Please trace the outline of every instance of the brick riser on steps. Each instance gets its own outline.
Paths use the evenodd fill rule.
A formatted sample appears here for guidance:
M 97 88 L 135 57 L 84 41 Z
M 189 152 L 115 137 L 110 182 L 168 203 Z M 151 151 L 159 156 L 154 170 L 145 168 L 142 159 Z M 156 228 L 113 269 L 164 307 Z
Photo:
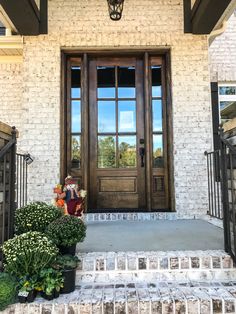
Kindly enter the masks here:
M 205 280 L 236 280 L 236 272 L 231 257 L 223 251 L 178 251 L 174 252 L 118 252 L 98 253 L 77 254 L 81 262 L 77 271 L 77 282 L 106 282 L 113 281 L 117 282 L 122 281 L 129 282 L 127 281 L 142 280 L 149 281 L 153 279 L 158 280 Z
M 129 287 L 110 285 L 105 286 L 99 285 L 92 287 L 85 286 L 78 287 L 76 291 L 68 295 L 61 296 L 57 299 L 52 301 L 45 301 L 40 298 L 35 303 L 26 305 L 22 304 L 13 305 L 1 313 L 5 314 L 86 314 L 174 314 L 212 314 L 219 313 L 226 314 L 235 313 L 236 289 L 235 283 L 231 283 L 231 286 L 225 286 L 219 283 L 216 287 L 205 283 L 201 286 L 191 287 L 186 285 L 162 283 L 156 285 L 152 284 L 142 284 Z
M 184 272 L 178 271 L 167 271 L 161 272 L 157 271 L 149 272 L 141 272 L 125 273 L 127 272 L 120 273 L 116 272 L 102 273 L 82 273 L 77 272 L 76 277 L 76 285 L 81 283 L 85 284 L 94 283 L 105 283 L 109 282 L 116 283 L 122 282 L 127 283 L 131 282 L 135 282 L 166 281 L 229 281 L 236 280 L 236 272 L 232 270 L 230 271 L 188 271 Z
M 109 252 L 77 253 L 80 263 L 77 269 L 82 272 L 107 271 L 138 271 L 151 270 L 149 271 L 158 270 L 184 270 L 210 270 L 223 269 L 221 270 L 233 269 L 233 262 L 231 257 L 223 251 L 219 250 L 211 250 L 207 251 L 188 251 L 150 252 Z

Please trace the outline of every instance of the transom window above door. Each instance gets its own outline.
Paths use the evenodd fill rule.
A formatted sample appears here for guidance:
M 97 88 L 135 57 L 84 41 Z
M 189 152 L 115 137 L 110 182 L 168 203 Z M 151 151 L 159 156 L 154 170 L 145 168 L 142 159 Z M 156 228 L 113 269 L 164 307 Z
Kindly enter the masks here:
M 136 128 L 136 95 L 135 72 L 135 66 L 97 66 L 97 133 L 98 153 L 97 168 L 132 168 L 136 167 L 136 143 L 137 139 Z

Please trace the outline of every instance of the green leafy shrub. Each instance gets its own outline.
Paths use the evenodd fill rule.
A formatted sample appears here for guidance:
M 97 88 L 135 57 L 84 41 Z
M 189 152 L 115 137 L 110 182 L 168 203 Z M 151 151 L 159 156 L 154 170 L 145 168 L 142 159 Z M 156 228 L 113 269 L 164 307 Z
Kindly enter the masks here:
M 4 269 L 9 273 L 19 278 L 26 276 L 32 276 L 39 273 L 41 269 L 48 267 L 55 259 L 58 254 L 58 248 L 43 234 L 39 232 L 32 231 L 20 235 L 13 238 L 5 242 L 2 247 L 5 260 Z
M 35 202 L 20 208 L 16 209 L 15 220 L 15 230 L 17 234 L 25 233 L 29 231 L 33 231 L 44 232 L 48 225 L 53 221 L 58 218 L 62 216 L 62 212 L 59 208 L 52 205 L 49 205 L 43 202 Z
M 52 266 L 54 269 L 61 270 L 68 270 L 75 269 L 78 265 L 79 260 L 77 256 L 73 256 L 68 254 L 64 255 L 59 255 L 56 259 Z
M 16 286 L 17 288 L 17 283 L 15 279 L 13 277 L 6 273 L 0 273 L 0 311 L 2 311 L 9 305 L 13 303 L 14 303 L 16 296 L 17 291 Z
M 40 281 L 41 291 L 42 291 L 47 295 L 51 295 L 55 289 L 58 293 L 62 287 L 63 288 L 64 279 L 61 272 L 52 268 L 47 268 L 49 269 L 43 269 L 41 270 L 39 275 Z
M 69 247 L 79 242 L 83 241 L 86 235 L 86 226 L 83 222 L 82 220 L 77 217 L 68 215 L 65 215 L 50 223 L 46 231 L 47 236 L 58 246 L 62 246 Z

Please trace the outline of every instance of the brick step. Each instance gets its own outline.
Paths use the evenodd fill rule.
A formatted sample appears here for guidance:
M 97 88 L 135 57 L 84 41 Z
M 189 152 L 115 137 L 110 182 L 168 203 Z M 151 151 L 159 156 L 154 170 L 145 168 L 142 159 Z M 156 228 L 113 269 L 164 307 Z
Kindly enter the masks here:
M 62 295 L 57 299 L 50 301 L 43 300 L 39 296 L 34 303 L 26 304 L 17 304 L 10 306 L 1 313 L 6 314 L 20 313 L 29 314 L 45 313 L 50 314 L 56 313 L 65 314 L 72 314 L 76 313 L 85 314 L 123 314 L 127 313 L 134 314 L 159 314 L 180 313 L 184 314 L 217 313 L 235 313 L 236 291 L 236 282 L 178 282 L 163 282 L 139 283 L 130 283 L 126 285 L 122 283 L 116 285 L 112 284 L 102 285 L 102 284 L 78 286 L 76 290 L 72 293 L 67 295 Z
M 77 255 L 80 261 L 77 271 L 77 282 L 103 282 L 124 280 L 126 282 L 135 278 L 148 281 L 154 278 L 157 280 L 236 280 L 236 270 L 234 267 L 232 259 L 228 254 L 221 250 L 211 250 L 207 251 L 194 251 L 144 252 L 106 252 L 78 253 Z
M 93 222 L 116 221 L 147 221 L 166 220 L 189 219 L 203 219 L 208 221 L 215 220 L 210 217 L 211 216 L 199 214 L 185 213 L 187 214 L 172 212 L 147 212 L 149 211 L 143 212 L 121 212 L 123 211 L 119 212 L 112 213 L 112 208 L 111 210 L 107 209 L 108 213 L 89 213 L 85 214 L 83 218 L 85 222 Z

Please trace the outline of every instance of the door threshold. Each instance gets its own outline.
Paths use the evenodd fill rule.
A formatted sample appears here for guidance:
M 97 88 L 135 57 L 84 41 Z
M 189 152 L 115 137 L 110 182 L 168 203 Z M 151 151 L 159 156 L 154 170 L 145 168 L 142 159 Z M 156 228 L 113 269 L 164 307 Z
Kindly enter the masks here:
M 173 212 L 171 210 L 163 209 L 153 209 L 149 210 L 142 208 L 117 208 L 107 209 L 101 208 L 103 209 L 88 209 L 86 213 L 87 214 L 106 214 L 113 213 L 117 214 L 124 213 L 161 213 L 169 213 Z

